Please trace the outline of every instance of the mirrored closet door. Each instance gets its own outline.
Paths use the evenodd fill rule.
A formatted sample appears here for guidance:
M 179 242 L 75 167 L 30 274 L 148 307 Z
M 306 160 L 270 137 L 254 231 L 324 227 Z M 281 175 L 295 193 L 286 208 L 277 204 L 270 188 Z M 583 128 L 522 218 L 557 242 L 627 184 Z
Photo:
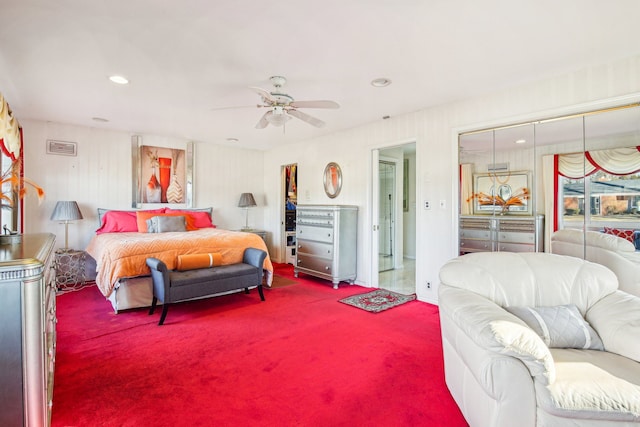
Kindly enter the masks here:
M 465 133 L 459 136 L 460 190 L 459 250 L 461 254 L 480 251 L 551 252 L 552 241 L 568 236 L 584 258 L 586 232 L 602 232 L 624 236 L 633 242 L 640 234 L 640 106 L 633 104 L 608 109 Z M 558 230 L 573 230 L 558 234 Z

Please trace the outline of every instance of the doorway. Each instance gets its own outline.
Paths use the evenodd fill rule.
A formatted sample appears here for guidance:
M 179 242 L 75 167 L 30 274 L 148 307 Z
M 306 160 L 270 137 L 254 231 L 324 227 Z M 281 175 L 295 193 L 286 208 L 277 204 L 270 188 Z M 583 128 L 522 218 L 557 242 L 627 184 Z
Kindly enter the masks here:
M 416 290 L 415 265 L 416 243 L 416 143 L 408 143 L 402 145 L 372 150 L 372 187 L 373 191 L 372 208 L 373 231 L 372 240 L 372 286 L 382 288 L 404 294 L 414 294 Z
M 295 265 L 296 251 L 296 219 L 297 197 L 297 164 L 283 165 L 281 170 L 283 195 L 283 199 L 281 203 L 281 218 L 285 218 L 282 222 L 282 240 L 282 253 L 284 253 L 283 262 L 289 264 Z

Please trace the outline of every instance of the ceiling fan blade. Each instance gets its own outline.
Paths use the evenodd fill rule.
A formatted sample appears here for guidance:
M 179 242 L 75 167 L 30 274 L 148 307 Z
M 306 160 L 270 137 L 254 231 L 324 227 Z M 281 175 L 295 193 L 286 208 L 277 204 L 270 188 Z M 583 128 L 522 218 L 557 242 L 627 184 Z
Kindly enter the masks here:
M 269 109 L 261 118 L 254 128 L 258 129 L 262 129 L 266 127 L 269 123 L 268 118 L 272 113 L 271 109 L 270 111 Z
M 263 100 L 270 105 L 275 103 L 276 101 L 271 94 L 271 93 L 261 88 L 257 87 L 248 87 L 262 97 Z
M 325 122 L 322 121 L 305 113 L 299 111 L 294 109 L 290 109 L 286 112 L 290 115 L 300 119 L 312 125 L 320 128 L 325 126 Z
M 325 100 L 315 100 L 313 101 L 294 101 L 290 103 L 290 106 L 294 108 L 325 108 L 336 109 L 340 107 L 339 104 L 333 101 Z

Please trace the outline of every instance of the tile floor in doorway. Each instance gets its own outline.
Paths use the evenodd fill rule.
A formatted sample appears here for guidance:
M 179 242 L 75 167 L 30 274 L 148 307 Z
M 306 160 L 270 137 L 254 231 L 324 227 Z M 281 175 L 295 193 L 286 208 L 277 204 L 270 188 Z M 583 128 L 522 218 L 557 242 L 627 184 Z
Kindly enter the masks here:
M 398 268 L 382 272 L 379 273 L 379 288 L 384 289 L 402 294 L 407 295 L 416 293 L 415 278 L 415 260 L 405 258 L 403 260 L 403 264 L 402 268 Z

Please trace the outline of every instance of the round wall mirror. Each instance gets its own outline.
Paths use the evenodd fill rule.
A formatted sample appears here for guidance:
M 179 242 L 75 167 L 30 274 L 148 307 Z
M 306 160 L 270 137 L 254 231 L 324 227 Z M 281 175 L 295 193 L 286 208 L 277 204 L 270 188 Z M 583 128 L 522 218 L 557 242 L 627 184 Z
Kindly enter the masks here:
M 325 168 L 323 177 L 324 189 L 328 197 L 333 198 L 337 197 L 341 190 L 342 184 L 342 175 L 340 167 L 337 163 L 329 162 Z

